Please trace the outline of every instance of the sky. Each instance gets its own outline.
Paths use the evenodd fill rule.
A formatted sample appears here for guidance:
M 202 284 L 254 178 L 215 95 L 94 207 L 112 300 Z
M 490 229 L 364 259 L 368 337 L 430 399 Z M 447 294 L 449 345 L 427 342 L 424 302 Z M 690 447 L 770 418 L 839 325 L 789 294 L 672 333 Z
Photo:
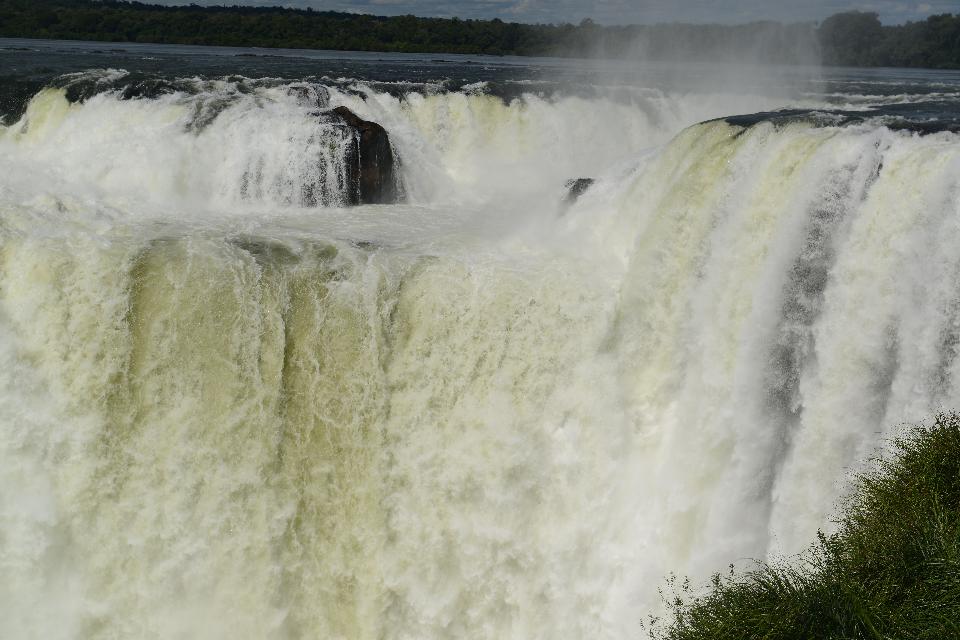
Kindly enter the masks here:
M 853 0 L 141 0 L 150 3 L 173 4 L 281 6 L 366 13 L 378 15 L 399 15 L 410 14 L 422 16 L 476 18 L 500 18 L 506 21 L 543 23 L 577 22 L 588 17 L 601 24 L 652 24 L 670 22 L 716 23 L 743 23 L 758 20 L 776 20 L 784 22 L 816 21 L 838 12 L 852 10 L 872 11 L 878 13 L 883 24 L 895 24 L 924 19 L 933 13 L 960 13 L 960 0 L 926 0 L 922 1 L 876 0 L 857 1 Z

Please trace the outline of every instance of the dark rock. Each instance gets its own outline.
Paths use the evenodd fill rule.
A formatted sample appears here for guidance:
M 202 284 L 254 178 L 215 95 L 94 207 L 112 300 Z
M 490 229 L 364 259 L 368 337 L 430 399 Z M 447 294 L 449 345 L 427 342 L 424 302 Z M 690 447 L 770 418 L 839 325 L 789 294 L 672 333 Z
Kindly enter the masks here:
M 571 205 L 574 203 L 592 186 L 595 181 L 593 178 L 579 178 L 569 180 L 564 184 L 568 191 L 564 200 L 564 204 Z
M 398 196 L 394 155 L 386 130 L 379 124 L 363 120 L 347 108 L 342 106 L 334 109 L 330 112 L 341 119 L 344 124 L 355 132 L 355 142 L 347 158 L 348 168 L 348 204 L 387 204 L 397 202 Z
M 153 79 L 145 79 L 132 82 L 123 87 L 120 92 L 120 97 L 124 100 L 147 99 L 154 99 L 163 95 L 172 94 L 182 89 L 178 83 L 169 81 L 164 79 L 155 78 Z
M 327 107 L 329 100 L 329 91 L 324 87 L 320 85 L 296 84 L 287 87 L 287 94 L 295 99 L 299 105 L 308 107 L 323 108 Z

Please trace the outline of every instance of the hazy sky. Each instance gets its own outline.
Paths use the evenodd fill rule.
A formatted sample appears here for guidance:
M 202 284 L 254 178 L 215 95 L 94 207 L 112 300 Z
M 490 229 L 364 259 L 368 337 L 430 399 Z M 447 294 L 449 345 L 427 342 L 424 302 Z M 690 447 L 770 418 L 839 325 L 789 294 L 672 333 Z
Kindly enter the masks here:
M 358 12 L 385 15 L 411 14 L 425 16 L 476 18 L 501 18 L 508 21 L 529 22 L 578 22 L 587 16 L 603 24 L 653 23 L 676 21 L 738 23 L 761 20 L 799 21 L 818 20 L 837 12 L 854 9 L 877 12 L 885 24 L 925 19 L 928 15 L 938 13 L 960 13 L 960 0 L 929 0 L 912 2 L 896 0 L 868 0 L 860 2 L 853 0 L 141 0 L 163 4 L 187 4 L 191 2 L 204 5 L 236 4 L 266 6 L 280 5 L 289 7 Z

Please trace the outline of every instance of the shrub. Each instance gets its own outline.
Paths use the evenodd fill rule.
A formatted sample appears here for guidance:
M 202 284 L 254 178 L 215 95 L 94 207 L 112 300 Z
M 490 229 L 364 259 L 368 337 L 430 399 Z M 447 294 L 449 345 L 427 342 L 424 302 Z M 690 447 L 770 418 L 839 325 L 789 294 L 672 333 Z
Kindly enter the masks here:
M 714 576 L 712 588 L 705 595 L 694 598 L 687 582 L 668 603 L 671 612 L 665 624 L 654 629 L 654 636 L 663 640 L 724 639 L 774 639 L 849 638 L 910 640 L 960 638 L 960 414 L 938 414 L 932 427 L 913 427 L 893 443 L 892 452 L 878 459 L 873 470 L 856 478 L 852 495 L 842 506 L 836 535 L 820 535 L 809 551 L 790 562 L 763 563 L 744 575 Z

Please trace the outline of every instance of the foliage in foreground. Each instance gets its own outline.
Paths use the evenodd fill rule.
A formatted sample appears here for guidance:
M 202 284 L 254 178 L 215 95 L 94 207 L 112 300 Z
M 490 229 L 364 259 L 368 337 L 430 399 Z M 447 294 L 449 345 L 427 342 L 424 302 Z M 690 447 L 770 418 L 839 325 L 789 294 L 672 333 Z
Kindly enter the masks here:
M 878 461 L 875 471 L 859 477 L 838 521 L 838 533 L 830 536 L 819 534 L 819 541 L 795 563 L 765 564 L 745 575 L 715 576 L 712 590 L 705 596 L 686 600 L 682 594 L 673 598 L 670 624 L 654 634 L 662 640 L 850 638 L 906 640 L 960 638 L 960 414 L 940 414 L 931 428 L 916 427 L 894 442 L 894 453 Z

